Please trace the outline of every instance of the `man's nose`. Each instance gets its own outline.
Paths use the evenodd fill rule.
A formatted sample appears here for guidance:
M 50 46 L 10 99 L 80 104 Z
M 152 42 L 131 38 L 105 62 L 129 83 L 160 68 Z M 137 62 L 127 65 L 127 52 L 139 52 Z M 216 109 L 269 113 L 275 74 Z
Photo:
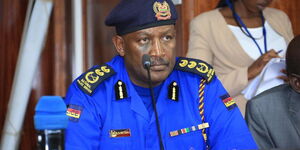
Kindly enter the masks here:
M 152 43 L 152 47 L 150 51 L 150 55 L 153 56 L 161 56 L 165 55 L 165 52 L 161 44 L 160 40 L 154 40 L 153 45 Z

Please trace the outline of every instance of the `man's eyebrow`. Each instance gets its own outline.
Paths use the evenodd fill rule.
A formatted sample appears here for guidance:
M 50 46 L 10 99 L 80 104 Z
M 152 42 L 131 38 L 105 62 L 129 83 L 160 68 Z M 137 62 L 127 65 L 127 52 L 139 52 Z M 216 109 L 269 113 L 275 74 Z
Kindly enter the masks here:
M 141 31 L 137 31 L 136 35 L 139 36 L 148 36 L 152 34 L 152 32 L 143 31 L 139 30 Z M 177 31 L 171 28 L 167 29 L 165 31 L 161 31 L 161 34 L 173 33 L 177 33 L 175 32 Z M 158 32 L 157 30 L 156 32 Z
M 176 33 L 177 32 L 173 29 L 169 29 L 163 32 L 164 33 L 170 33 L 168 32 L 172 33 Z
M 138 32 L 137 35 L 140 36 L 145 35 L 149 35 L 149 33 L 144 31 L 142 32 Z

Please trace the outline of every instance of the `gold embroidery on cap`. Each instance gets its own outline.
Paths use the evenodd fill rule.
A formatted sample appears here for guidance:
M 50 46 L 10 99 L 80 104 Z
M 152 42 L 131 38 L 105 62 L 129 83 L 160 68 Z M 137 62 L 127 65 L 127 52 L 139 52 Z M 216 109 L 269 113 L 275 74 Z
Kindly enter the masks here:
M 153 4 L 153 9 L 156 14 L 157 21 L 158 20 L 166 20 L 171 18 L 171 13 L 169 5 L 166 1 L 162 2 L 164 3 L 156 2 Z

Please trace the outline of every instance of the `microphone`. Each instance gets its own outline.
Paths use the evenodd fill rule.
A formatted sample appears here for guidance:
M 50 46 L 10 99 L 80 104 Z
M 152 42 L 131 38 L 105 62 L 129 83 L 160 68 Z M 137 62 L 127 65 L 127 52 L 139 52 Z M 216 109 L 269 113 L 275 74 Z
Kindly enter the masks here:
M 37 144 L 38 150 L 64 150 L 64 130 L 66 129 L 68 121 L 68 118 L 66 114 L 66 106 L 63 99 L 61 97 L 57 96 L 42 96 L 39 100 L 35 108 L 34 123 L 35 128 L 37 132 L 37 140 L 38 140 Z
M 142 63 L 145 69 L 149 69 L 151 65 L 151 63 L 150 56 L 146 54 L 145 53 L 142 57 Z
M 156 105 L 155 96 L 154 98 L 154 93 L 152 85 L 151 77 L 150 73 L 151 61 L 150 56 L 148 54 L 144 54 L 142 57 L 142 64 L 143 64 L 145 69 L 147 70 L 148 76 L 148 83 L 151 94 L 152 103 L 155 114 L 155 115 L 157 130 L 159 138 L 160 150 L 164 150 L 164 146 L 163 144 L 162 137 L 160 129 L 160 125 L 159 121 L 158 116 Z

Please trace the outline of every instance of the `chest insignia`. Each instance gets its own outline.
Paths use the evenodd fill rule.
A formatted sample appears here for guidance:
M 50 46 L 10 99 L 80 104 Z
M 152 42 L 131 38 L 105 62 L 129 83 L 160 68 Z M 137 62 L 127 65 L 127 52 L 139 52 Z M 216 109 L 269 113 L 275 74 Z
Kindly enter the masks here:
M 81 115 L 83 108 L 81 106 L 69 104 L 71 105 L 68 106 L 67 113 L 66 113 L 68 117 L 69 115 L 69 120 L 74 122 L 78 122 L 79 119 Z
M 91 68 L 90 70 L 85 73 L 77 80 L 77 84 L 80 89 L 84 92 L 89 95 L 92 95 L 94 90 L 96 89 L 99 84 L 108 78 L 115 74 L 115 71 L 109 66 L 105 64 L 103 65 Z
M 110 136 L 111 138 L 124 137 L 130 137 L 131 135 L 130 129 L 120 129 L 116 130 L 110 130 Z
M 236 107 L 237 106 L 235 102 L 229 95 L 230 94 L 226 94 L 220 97 L 222 100 L 227 109 L 230 110 Z
M 181 57 L 177 60 L 175 67 L 175 69 L 183 71 L 190 72 L 197 74 L 204 78 L 207 82 L 208 83 L 215 77 L 215 73 L 213 69 L 210 65 L 203 61 L 196 59 Z
M 179 93 L 179 87 L 177 83 L 177 82 L 174 81 L 172 82 L 171 83 L 168 87 L 168 98 L 174 101 L 178 101 Z
M 201 123 L 203 124 L 199 124 L 199 125 L 186 128 L 181 129 L 174 131 L 172 131 L 168 134 L 172 137 L 177 136 L 182 134 L 186 134 L 187 133 L 196 131 L 201 130 L 207 128 L 209 128 L 209 124 L 207 123 Z
M 117 82 L 114 87 L 115 91 L 115 95 L 117 100 L 120 100 L 128 97 L 127 91 L 125 83 L 120 80 L 118 81 Z

